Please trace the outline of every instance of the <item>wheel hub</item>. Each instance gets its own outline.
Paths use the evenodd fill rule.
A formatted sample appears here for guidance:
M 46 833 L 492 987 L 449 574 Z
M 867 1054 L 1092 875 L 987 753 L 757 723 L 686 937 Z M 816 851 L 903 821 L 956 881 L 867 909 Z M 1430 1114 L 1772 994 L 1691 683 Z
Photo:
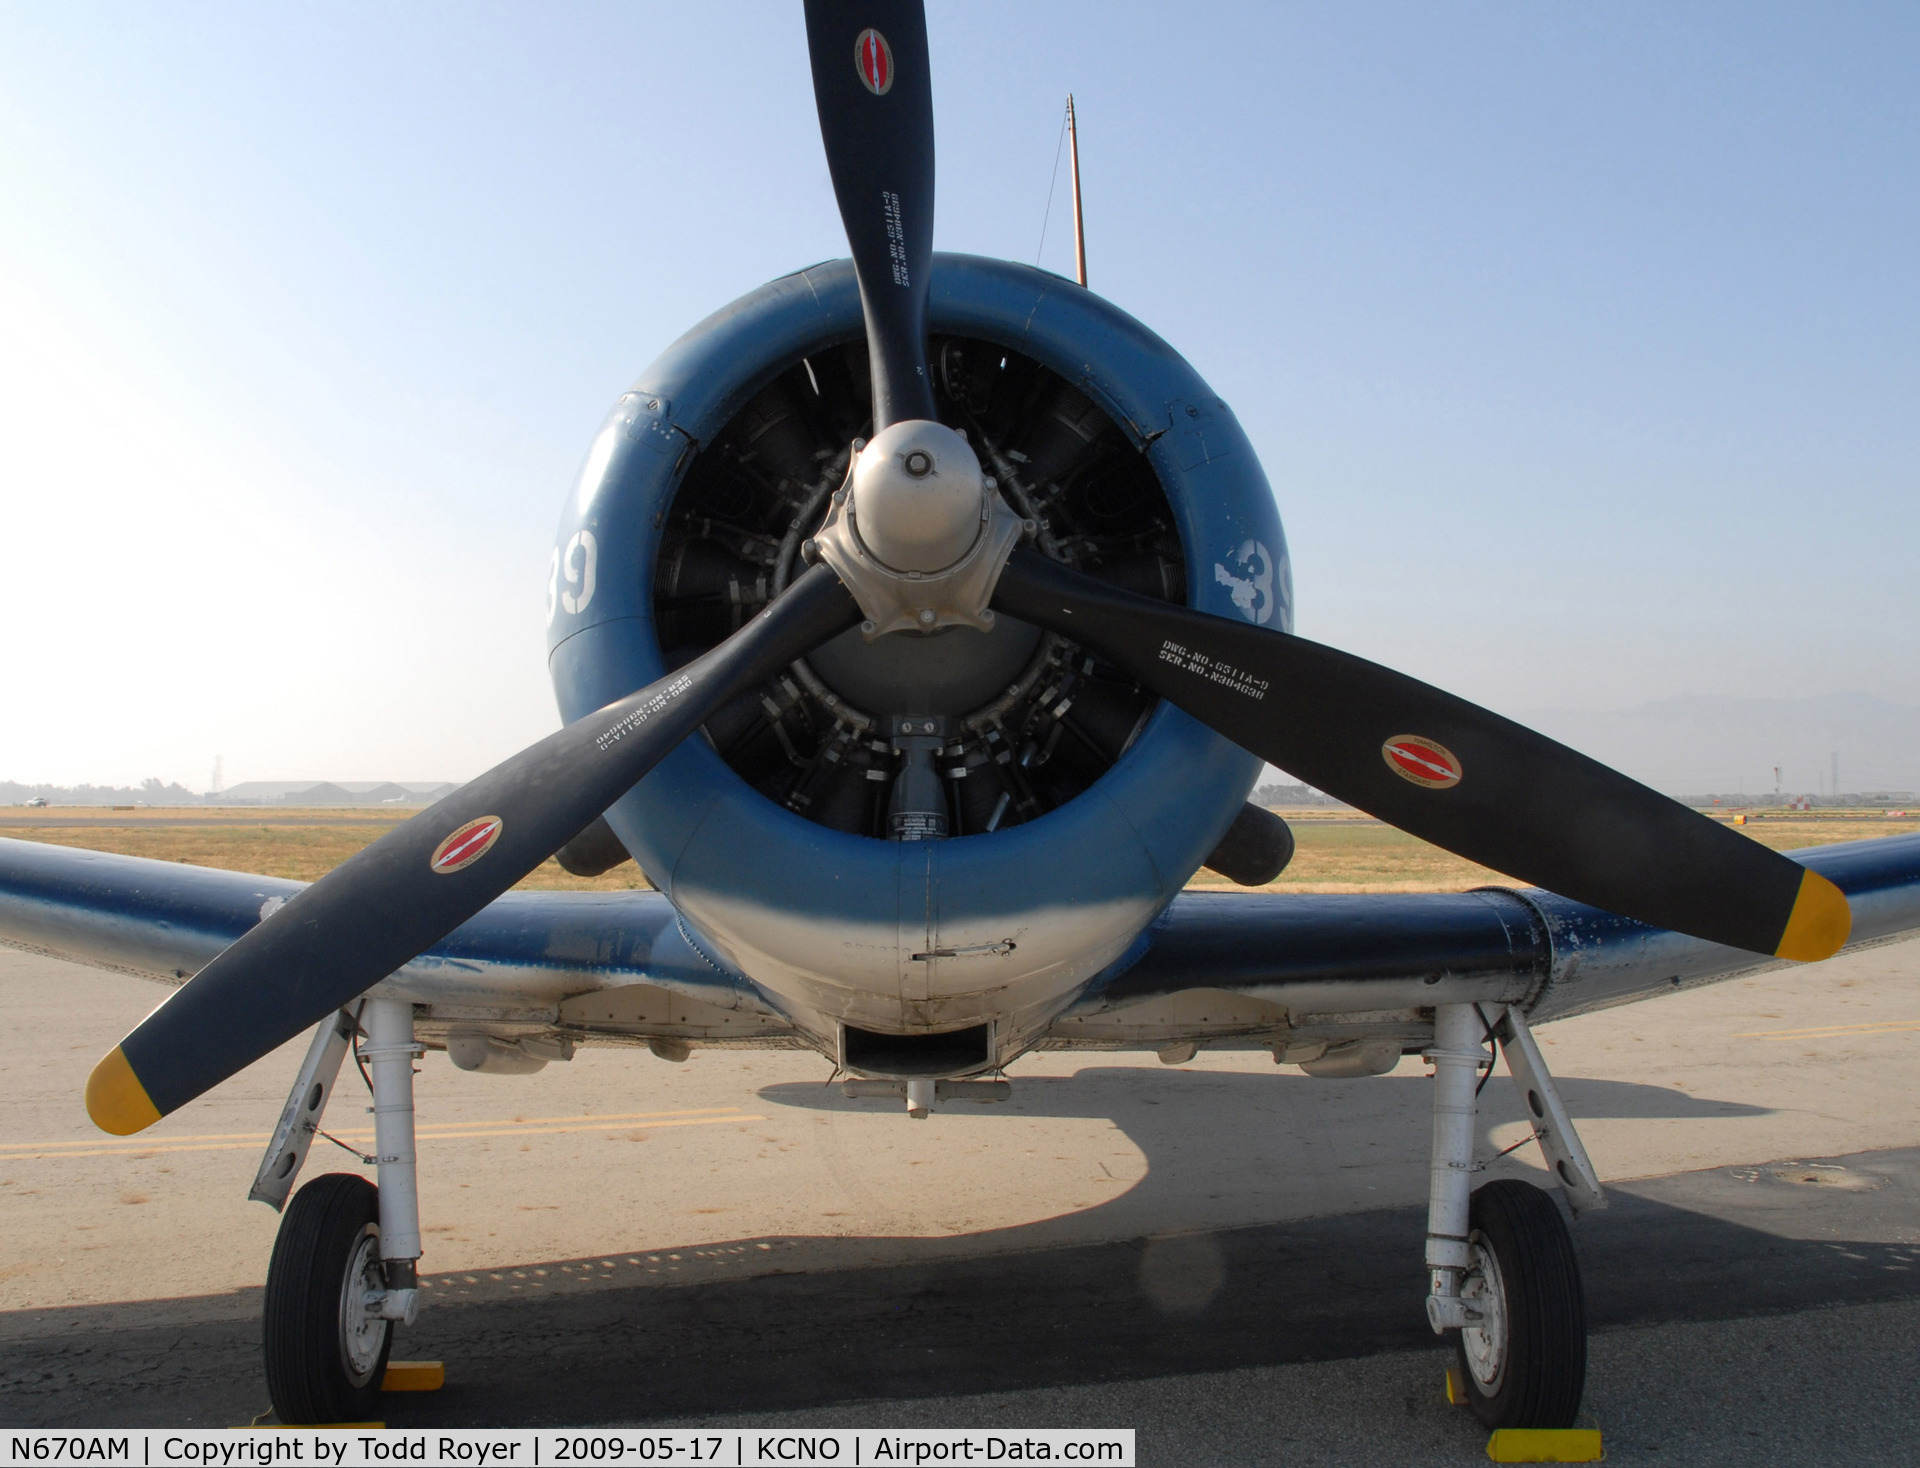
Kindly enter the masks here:
M 369 1295 L 384 1291 L 385 1283 L 381 1268 L 378 1226 L 369 1222 L 356 1240 L 342 1281 L 339 1314 L 342 1366 L 349 1381 L 355 1388 L 366 1385 L 378 1366 L 390 1323 L 379 1314 L 377 1305 L 370 1311 L 367 1302 Z
M 1471 1242 L 1473 1268 L 1462 1283 L 1461 1297 L 1480 1313 L 1480 1320 L 1461 1329 L 1461 1337 L 1466 1363 L 1482 1393 L 1491 1396 L 1497 1391 L 1506 1366 L 1510 1347 L 1504 1283 L 1498 1261 L 1480 1233 L 1474 1233 Z

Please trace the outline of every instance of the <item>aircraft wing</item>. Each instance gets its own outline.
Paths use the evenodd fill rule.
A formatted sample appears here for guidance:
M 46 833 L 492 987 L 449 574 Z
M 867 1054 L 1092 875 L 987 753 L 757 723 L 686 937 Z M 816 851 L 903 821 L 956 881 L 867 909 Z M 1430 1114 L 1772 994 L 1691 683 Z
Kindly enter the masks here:
M 431 1042 L 452 1028 L 482 1028 L 499 1034 L 557 1028 L 639 1039 L 658 1036 L 714 1043 L 788 1043 L 794 1032 L 750 984 L 699 952 L 666 897 L 651 891 L 614 893 L 509 892 L 375 988 L 433 1008 L 420 1033 Z M 288 880 L 0 838 L 0 944 L 175 984 L 181 983 L 305 884 Z
M 1297 895 L 1194 891 L 1180 895 L 1129 956 L 1091 986 L 1049 1032 L 1052 1046 L 1180 1049 L 1185 1043 L 1266 1048 L 1309 1064 L 1369 1046 L 1380 1069 L 1431 1038 L 1431 1020 L 1421 1010 L 1440 1002 L 1519 1004 L 1535 1024 L 1792 964 L 1780 960 L 1658 929 L 1536 889 L 1490 889 L 1441 894 Z M 1853 952 L 1920 932 L 1920 834 L 1809 848 L 1787 854 L 1831 879 L 1850 899 Z
M 1121 963 L 1097 980 L 1050 1029 L 1044 1048 L 1257 1047 L 1315 1065 L 1366 1052 L 1378 1062 L 1428 1043 L 1431 1005 L 1446 1002 L 1514 1003 L 1542 1022 L 1785 965 L 1782 961 L 1653 928 L 1535 889 L 1451 893 L 1328 895 L 1191 892 L 1180 895 Z M 798 1036 L 750 983 L 701 952 L 661 893 L 509 893 L 395 974 L 380 988 L 432 1007 L 421 1032 L 432 1043 L 452 1028 L 483 1028 L 500 1035 L 557 1029 L 584 1037 L 681 1039 L 700 1044 L 795 1044 Z M 293 881 L 0 838 L 0 944 L 179 984 L 301 887 Z M 1850 951 L 1920 932 L 1920 834 L 1816 848 L 1793 854 L 1846 892 L 1855 915 Z

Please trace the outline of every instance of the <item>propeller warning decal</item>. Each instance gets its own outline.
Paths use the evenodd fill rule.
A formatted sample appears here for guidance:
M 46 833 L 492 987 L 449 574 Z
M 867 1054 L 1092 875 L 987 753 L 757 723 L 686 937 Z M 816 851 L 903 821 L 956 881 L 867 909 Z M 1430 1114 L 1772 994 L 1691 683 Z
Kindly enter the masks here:
M 430 869 L 437 874 L 451 874 L 472 865 L 488 852 L 497 840 L 503 828 L 503 819 L 496 815 L 488 815 L 463 824 L 445 838 L 435 849 L 430 859 Z
M 876 95 L 886 95 L 892 86 L 894 78 L 893 54 L 887 41 L 877 30 L 869 28 L 861 32 L 856 42 L 856 66 L 863 83 L 870 92 Z
M 1401 735 L 1388 739 L 1382 746 L 1382 756 L 1389 768 L 1410 782 L 1431 789 L 1451 788 L 1461 781 L 1463 772 L 1460 762 L 1452 752 L 1436 742 L 1418 735 Z

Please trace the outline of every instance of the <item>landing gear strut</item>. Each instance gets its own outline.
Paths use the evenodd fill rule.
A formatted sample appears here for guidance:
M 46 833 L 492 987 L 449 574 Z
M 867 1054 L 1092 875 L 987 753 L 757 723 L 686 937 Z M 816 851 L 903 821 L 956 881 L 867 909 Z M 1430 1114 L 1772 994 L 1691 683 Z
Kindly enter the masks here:
M 416 1191 L 413 1110 L 413 1059 L 422 1049 L 413 1041 L 410 1003 L 369 998 L 362 1014 L 367 1033 L 359 1051 L 368 1064 L 373 1087 L 378 1188 L 357 1175 L 329 1174 L 313 1180 L 294 1194 L 281 1223 L 270 1263 L 263 1310 L 263 1341 L 268 1391 L 278 1418 L 288 1425 L 366 1420 L 375 1416 L 396 1324 L 412 1324 L 418 1309 L 417 1262 L 421 1252 Z M 312 1082 L 304 1073 L 295 1095 Z M 324 1025 L 315 1050 L 326 1042 Z
M 1427 1053 L 1435 1066 L 1434 1130 L 1426 1259 L 1430 1273 L 1429 1320 L 1436 1333 L 1455 1332 L 1460 1381 L 1476 1417 L 1487 1427 L 1563 1428 L 1574 1425 L 1584 1387 L 1586 1344 L 1584 1296 L 1572 1240 L 1559 1208 L 1546 1191 L 1516 1180 L 1497 1180 L 1473 1190 L 1477 1072 L 1492 1060 L 1483 1043 L 1498 1034 L 1550 1167 L 1575 1213 L 1604 1205 L 1604 1196 L 1522 1016 L 1511 1010 L 1489 1017 L 1476 1005 L 1437 1006 L 1434 1045 Z

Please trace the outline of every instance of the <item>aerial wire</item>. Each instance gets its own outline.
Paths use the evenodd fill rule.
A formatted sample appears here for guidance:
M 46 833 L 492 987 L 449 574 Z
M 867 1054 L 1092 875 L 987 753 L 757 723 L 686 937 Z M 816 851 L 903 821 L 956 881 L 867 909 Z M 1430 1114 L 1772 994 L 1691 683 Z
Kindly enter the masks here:
M 1051 204 L 1057 184 L 1060 159 L 1065 144 L 1068 122 L 1068 112 L 1063 112 L 1059 137 L 1056 147 L 1056 155 L 1051 175 L 1039 246 L 1036 251 L 1035 266 L 1039 267 L 1050 216 Z

